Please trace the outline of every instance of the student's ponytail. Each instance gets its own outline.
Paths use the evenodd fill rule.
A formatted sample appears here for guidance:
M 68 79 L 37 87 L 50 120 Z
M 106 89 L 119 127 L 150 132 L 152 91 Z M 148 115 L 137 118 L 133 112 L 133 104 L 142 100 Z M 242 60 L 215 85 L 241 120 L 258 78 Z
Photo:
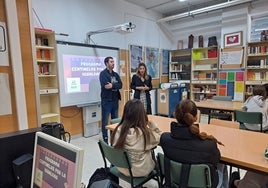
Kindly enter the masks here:
M 222 143 L 215 138 L 215 137 L 204 132 L 202 132 L 200 133 L 199 127 L 193 123 L 195 122 L 197 118 L 197 109 L 196 104 L 192 101 L 188 99 L 184 99 L 186 100 L 182 100 L 176 107 L 174 115 L 178 122 L 179 123 L 184 125 L 188 125 L 192 134 L 197 135 L 200 139 L 205 140 L 207 139 L 212 140 L 221 145 L 223 145 L 223 143 Z
M 210 135 L 206 134 L 208 133 L 202 132 L 200 133 L 199 127 L 197 125 L 193 124 L 190 126 L 191 133 L 198 136 L 200 139 L 205 140 L 207 139 L 212 140 L 219 144 L 219 145 L 223 145 L 224 147 L 224 144 L 216 139 L 214 136 Z

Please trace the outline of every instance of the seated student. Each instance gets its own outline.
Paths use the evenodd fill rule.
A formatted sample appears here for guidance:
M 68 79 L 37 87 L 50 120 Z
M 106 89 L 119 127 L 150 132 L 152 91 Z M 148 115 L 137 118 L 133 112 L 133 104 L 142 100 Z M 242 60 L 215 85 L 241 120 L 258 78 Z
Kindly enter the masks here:
M 200 133 L 198 125 L 193 124 L 197 118 L 197 108 L 194 102 L 190 100 L 186 99 L 183 100 L 176 106 L 174 114 L 174 118 L 176 118 L 177 122 L 172 122 L 170 126 L 171 132 L 166 132 L 162 134 L 160 140 L 160 144 L 162 148 L 165 155 L 168 158 L 175 161 L 183 163 L 198 164 L 206 164 L 210 166 L 212 177 L 212 187 L 217 187 L 219 179 L 217 171 L 217 166 L 220 160 L 220 152 L 216 144 L 224 145 L 214 137 L 203 132 Z M 228 176 L 224 183 L 228 185 Z
M 268 101 L 266 98 L 266 90 L 264 86 L 260 85 L 256 85 L 253 89 L 253 96 L 249 97 L 245 102 L 242 107 L 245 110 L 249 112 L 262 112 L 263 114 L 263 122 L 262 127 L 263 125 L 263 130 L 268 130 Z M 258 124 L 250 124 L 244 123 L 245 127 L 250 130 L 259 131 L 260 129 L 260 125 Z
M 266 93 L 266 99 L 268 96 L 267 97 L 268 93 L 268 83 L 264 83 L 266 84 L 261 85 L 265 87 Z
M 142 103 L 139 99 L 132 99 L 127 102 L 124 107 L 122 119 L 113 132 L 111 136 L 111 143 L 115 148 L 120 149 L 126 149 L 129 154 L 131 159 L 133 176 L 136 177 L 140 177 L 147 176 L 155 167 L 155 163 L 151 155 L 151 150 L 158 145 L 160 140 L 161 132 L 154 122 L 149 121 L 146 112 Z M 119 171 L 125 175 L 129 176 L 128 169 L 118 168 Z
M 246 101 L 243 106 L 244 109 L 250 112 L 262 112 L 263 114 L 263 129 L 266 130 L 268 129 L 267 116 L 268 111 L 267 110 L 267 99 L 268 84 L 265 84 L 261 86 L 255 86 L 253 89 L 253 96 L 249 97 Z M 243 179 L 239 180 L 240 179 L 239 174 L 238 172 L 233 172 L 231 177 L 230 184 L 229 188 L 245 188 L 243 187 L 250 188 L 264 188 L 266 187 L 264 186 L 268 184 L 268 175 L 265 175 L 257 173 L 251 171 L 247 171 Z M 260 125 L 246 124 L 245 123 L 246 128 L 250 130 L 260 130 Z

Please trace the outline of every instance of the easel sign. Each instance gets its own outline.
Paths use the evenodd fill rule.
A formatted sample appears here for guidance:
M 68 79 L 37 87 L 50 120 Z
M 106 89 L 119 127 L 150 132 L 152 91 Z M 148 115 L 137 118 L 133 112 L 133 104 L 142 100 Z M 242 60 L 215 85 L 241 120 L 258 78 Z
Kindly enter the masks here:
M 244 48 L 242 47 L 234 47 L 230 48 L 225 48 L 221 50 L 220 59 L 220 64 L 221 68 L 242 68 L 244 65 L 243 57 L 244 55 Z

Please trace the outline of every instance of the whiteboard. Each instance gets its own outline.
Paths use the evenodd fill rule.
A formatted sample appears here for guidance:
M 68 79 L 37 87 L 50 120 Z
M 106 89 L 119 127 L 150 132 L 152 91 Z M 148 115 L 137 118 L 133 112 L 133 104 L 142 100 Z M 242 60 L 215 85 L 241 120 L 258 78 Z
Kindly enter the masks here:
M 80 43 L 57 41 L 57 53 L 58 67 L 60 95 L 60 105 L 61 107 L 77 105 L 77 106 L 81 106 L 94 103 L 97 103 L 101 101 L 100 95 L 101 91 L 101 88 L 99 80 L 99 75 L 102 70 L 106 68 L 104 61 L 105 57 L 110 56 L 114 58 L 115 64 L 114 71 L 117 72 L 119 65 L 119 48 L 102 46 L 82 44 Z
M 220 63 L 221 65 L 230 64 L 228 65 L 233 64 L 240 64 L 242 63 L 243 53 L 243 49 L 242 49 L 238 51 L 225 51 L 221 52 L 220 59 Z

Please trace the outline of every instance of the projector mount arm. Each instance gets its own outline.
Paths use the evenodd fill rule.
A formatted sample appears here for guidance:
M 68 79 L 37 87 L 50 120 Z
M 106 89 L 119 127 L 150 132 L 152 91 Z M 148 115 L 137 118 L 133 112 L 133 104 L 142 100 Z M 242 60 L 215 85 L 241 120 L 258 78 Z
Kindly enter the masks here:
M 102 33 L 111 32 L 117 32 L 123 34 L 125 34 L 133 32 L 136 27 L 136 25 L 131 22 L 127 22 L 127 23 L 122 24 L 109 27 L 104 29 L 93 31 L 91 31 L 87 32 L 86 37 L 86 43 L 89 44 L 90 42 L 90 36 L 93 35 Z

